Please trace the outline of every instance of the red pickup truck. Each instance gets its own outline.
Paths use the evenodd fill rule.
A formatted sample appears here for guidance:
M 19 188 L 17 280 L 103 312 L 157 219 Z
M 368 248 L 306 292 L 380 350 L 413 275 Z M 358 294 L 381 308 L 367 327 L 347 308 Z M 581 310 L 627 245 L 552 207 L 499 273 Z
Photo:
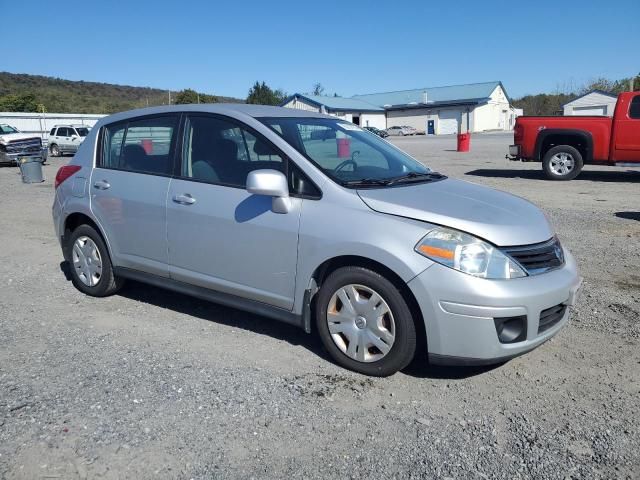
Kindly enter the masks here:
M 613 117 L 599 116 L 523 116 L 516 119 L 514 130 L 514 145 L 510 145 L 507 157 L 512 160 L 531 161 L 541 161 L 544 173 L 549 180 L 571 180 L 579 174 L 585 164 L 596 164 L 640 167 L 640 92 L 626 92 L 619 95 Z

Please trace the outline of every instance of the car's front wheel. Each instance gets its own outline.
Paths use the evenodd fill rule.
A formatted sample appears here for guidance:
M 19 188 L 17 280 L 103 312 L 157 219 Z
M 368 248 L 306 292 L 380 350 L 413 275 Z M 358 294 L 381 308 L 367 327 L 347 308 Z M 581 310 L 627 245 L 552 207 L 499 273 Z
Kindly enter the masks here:
M 66 257 L 69 261 L 71 278 L 75 287 L 84 293 L 93 296 L 102 297 L 114 294 L 122 287 L 123 280 L 115 276 L 107 248 L 100 234 L 92 226 L 84 224 L 78 227 L 70 234 L 66 244 Z
M 50 146 L 50 151 L 51 155 L 56 157 L 60 156 L 60 150 L 58 146 L 59 145 L 54 144 Z
M 409 364 L 414 357 L 416 346 L 416 328 L 410 310 L 403 296 L 393 283 L 378 273 L 362 267 L 343 267 L 330 274 L 322 284 L 316 300 L 316 325 L 323 344 L 333 359 L 343 367 L 368 375 L 379 376 L 392 375 Z

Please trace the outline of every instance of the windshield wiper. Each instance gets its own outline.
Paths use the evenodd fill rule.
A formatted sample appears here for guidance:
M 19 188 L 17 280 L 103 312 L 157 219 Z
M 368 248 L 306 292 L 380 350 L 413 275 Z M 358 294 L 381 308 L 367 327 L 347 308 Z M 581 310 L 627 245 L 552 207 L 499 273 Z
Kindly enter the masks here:
M 391 180 L 387 179 L 367 178 L 362 178 L 362 179 L 346 181 L 341 182 L 343 186 L 359 186 L 384 185 L 388 185 Z
M 434 172 L 410 172 L 408 173 L 388 180 L 387 185 L 391 185 L 402 182 L 411 181 L 415 179 L 418 180 L 428 179 L 431 180 L 438 180 L 446 177 L 440 173 Z

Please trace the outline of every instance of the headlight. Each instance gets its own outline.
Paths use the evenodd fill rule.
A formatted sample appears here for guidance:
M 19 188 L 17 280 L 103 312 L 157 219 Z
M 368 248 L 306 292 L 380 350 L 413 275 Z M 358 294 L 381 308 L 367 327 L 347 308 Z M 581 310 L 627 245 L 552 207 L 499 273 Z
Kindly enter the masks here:
M 443 227 L 438 227 L 431 231 L 416 245 L 415 251 L 443 265 L 474 276 L 490 279 L 506 279 L 523 277 L 527 275 L 519 265 L 493 246 L 471 235 L 456 230 Z

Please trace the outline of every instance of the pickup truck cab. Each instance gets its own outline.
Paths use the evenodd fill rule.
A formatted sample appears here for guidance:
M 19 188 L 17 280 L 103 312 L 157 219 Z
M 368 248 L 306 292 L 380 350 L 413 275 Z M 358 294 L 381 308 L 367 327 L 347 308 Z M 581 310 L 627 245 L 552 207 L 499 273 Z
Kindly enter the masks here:
M 517 117 L 514 129 L 514 144 L 509 147 L 508 159 L 526 161 L 540 161 L 547 178 L 553 180 L 571 180 L 578 176 L 585 164 L 598 164 L 620 166 L 640 166 L 640 92 L 624 92 L 619 95 L 613 117 L 599 116 L 530 116 Z

